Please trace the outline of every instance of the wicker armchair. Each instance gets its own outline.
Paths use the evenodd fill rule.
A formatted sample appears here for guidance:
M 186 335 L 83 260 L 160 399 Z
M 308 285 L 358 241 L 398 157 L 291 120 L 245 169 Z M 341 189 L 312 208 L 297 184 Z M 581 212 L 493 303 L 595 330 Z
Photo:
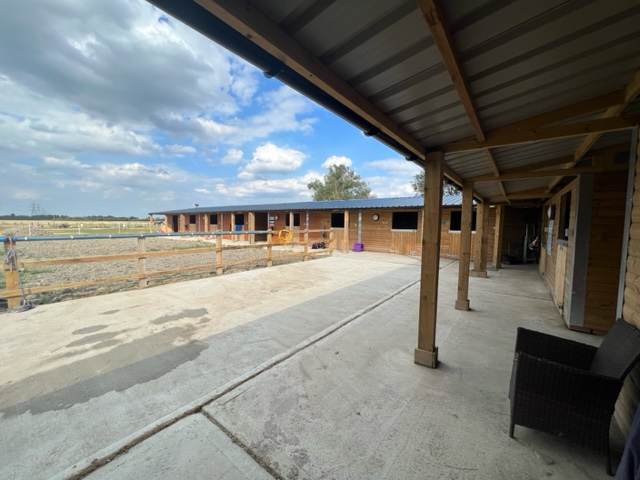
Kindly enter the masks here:
M 513 438 L 516 424 L 567 438 L 578 444 L 595 450 L 607 456 L 607 471 L 611 475 L 611 461 L 609 447 L 609 428 L 616 401 L 626 376 L 640 358 L 640 331 L 620 318 L 606 336 L 599 348 L 518 327 L 514 361 L 510 385 L 511 415 L 509 435 Z

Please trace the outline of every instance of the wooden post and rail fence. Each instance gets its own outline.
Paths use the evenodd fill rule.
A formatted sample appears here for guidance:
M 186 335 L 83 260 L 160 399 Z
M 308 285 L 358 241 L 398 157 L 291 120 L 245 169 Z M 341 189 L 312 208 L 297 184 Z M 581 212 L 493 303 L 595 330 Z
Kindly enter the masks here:
M 236 232 L 200 232 L 156 234 L 103 235 L 58 237 L 0 237 L 4 244 L 5 259 L 3 263 L 5 282 L 5 289 L 0 290 L 0 298 L 6 298 L 9 308 L 19 307 L 24 296 L 60 290 L 80 288 L 90 286 L 127 281 L 138 281 L 139 288 L 147 288 L 149 279 L 155 277 L 210 270 L 215 270 L 217 275 L 222 275 L 225 267 L 264 263 L 271 268 L 274 260 L 292 259 L 299 258 L 306 262 L 311 257 L 332 255 L 334 248 L 334 233 L 332 229 L 302 230 L 298 232 L 304 234 L 304 242 L 287 241 L 281 243 L 278 232 L 269 231 L 252 231 L 243 233 L 267 235 L 267 242 L 247 245 L 223 245 L 223 235 L 232 235 Z M 120 260 L 137 260 L 137 273 L 94 280 L 86 280 L 61 284 L 38 286 L 21 286 L 19 272 L 31 268 L 85 263 L 118 261 Z M 137 238 L 137 252 L 121 254 L 35 260 L 22 260 L 18 257 L 17 244 L 24 241 L 74 241 L 106 239 L 116 240 Z M 215 263 L 157 271 L 147 271 L 146 259 L 154 257 L 164 257 L 189 254 L 203 254 L 215 252 Z M 216 241 L 215 246 L 163 251 L 147 251 L 147 239 L 154 237 L 199 237 L 215 237 Z M 265 249 L 266 257 L 227 262 L 223 261 L 223 252 L 244 249 Z M 329 241 L 325 248 L 309 251 L 309 233 L 329 233 Z M 273 251 L 275 247 L 303 246 L 303 251 L 282 254 L 274 256 Z

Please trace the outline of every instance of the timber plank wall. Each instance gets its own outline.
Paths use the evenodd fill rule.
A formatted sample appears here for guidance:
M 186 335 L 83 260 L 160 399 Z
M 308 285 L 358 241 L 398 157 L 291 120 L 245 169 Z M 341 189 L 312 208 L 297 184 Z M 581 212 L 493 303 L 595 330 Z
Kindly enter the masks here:
M 361 241 L 367 251 L 421 256 L 423 211 L 415 208 L 399 208 L 397 209 L 362 209 Z M 309 211 L 309 226 L 306 225 L 306 211 L 293 212 L 300 215 L 300 227 L 286 227 L 289 211 L 270 211 L 269 216 L 276 217 L 273 227 L 274 233 L 286 228 L 293 232 L 292 241 L 304 241 L 296 230 L 303 229 L 318 230 L 331 228 L 331 213 L 345 213 L 344 209 L 335 211 Z M 442 211 L 441 240 L 440 256 L 448 258 L 459 258 L 461 231 L 449 231 L 452 211 L 461 212 L 459 207 L 448 208 L 444 207 Z M 198 224 L 203 231 L 231 230 L 231 212 L 217 212 L 217 224 L 210 224 L 209 215 L 216 212 L 198 214 L 197 224 L 190 224 L 188 214 L 178 214 L 179 231 L 196 231 Z M 349 234 L 347 246 L 344 228 L 333 227 L 337 249 L 351 249 L 358 240 L 358 226 L 359 210 L 349 210 L 349 220 L 348 224 Z M 520 214 L 507 209 L 503 241 L 503 252 L 507 252 L 507 246 L 510 241 L 521 242 L 523 237 Z M 409 230 L 392 229 L 393 212 L 417 212 L 417 228 Z M 495 263 L 493 252 L 495 225 L 495 208 L 489 208 L 488 254 L 488 261 Z M 328 241 L 328 236 L 317 233 L 309 233 L 309 242 Z M 165 231 L 172 232 L 173 215 L 166 215 Z M 236 235 L 224 235 L 226 239 L 234 238 L 247 241 L 247 235 L 240 233 Z M 248 212 L 242 212 L 244 219 L 243 229 L 248 230 Z M 473 257 L 476 235 L 475 230 L 472 234 L 471 252 Z M 374 214 L 378 215 L 378 220 L 373 219 Z
M 640 174 L 640 143 L 636 152 L 635 175 L 632 203 L 631 222 L 629 234 L 629 245 L 626 266 L 623 313 L 624 320 L 640 328 Z M 619 397 L 614 415 L 618 424 L 624 433 L 628 434 L 633 417 L 640 399 L 640 366 L 637 365 L 626 379 L 625 384 Z
M 612 326 L 616 313 L 622 244 L 624 229 L 624 222 L 627 176 L 626 172 L 600 174 L 595 176 L 593 195 L 591 229 L 589 242 L 588 272 L 587 272 L 584 322 L 590 329 L 608 331 Z

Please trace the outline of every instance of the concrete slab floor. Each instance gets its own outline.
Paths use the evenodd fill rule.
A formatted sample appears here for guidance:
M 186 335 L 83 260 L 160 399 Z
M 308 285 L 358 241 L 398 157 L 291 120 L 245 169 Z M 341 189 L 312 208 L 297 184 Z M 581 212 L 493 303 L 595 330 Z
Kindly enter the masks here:
M 144 300 L 154 307 L 138 306 L 150 288 L 92 306 L 81 303 L 75 309 L 51 306 L 44 321 L 22 322 L 12 317 L 8 343 L 0 344 L 1 355 L 27 345 L 41 327 L 52 337 L 39 345 L 52 349 L 84 347 L 82 354 L 63 357 L 73 359 L 63 375 L 40 360 L 20 369 L 30 397 L 3 407 L 4 394 L 12 385 L 1 386 L 0 478 L 69 477 L 78 467 L 130 443 L 137 445 L 90 474 L 91 478 L 268 478 L 271 472 L 277 478 L 529 478 L 606 479 L 604 459 L 548 435 L 517 427 L 515 440 L 508 438 L 508 387 L 516 326 L 521 325 L 597 345 L 598 337 L 566 331 L 534 266 L 509 267 L 486 278 L 470 278 L 471 313 L 453 310 L 457 284 L 457 262 L 441 262 L 438 338 L 441 364 L 437 371 L 414 365 L 418 290 L 418 261 L 405 257 L 352 254 L 307 264 L 285 275 L 291 284 L 309 277 L 315 268 L 327 278 L 271 300 L 259 296 L 226 313 L 213 282 L 176 290 L 169 288 Z M 122 345 L 100 347 L 96 353 L 88 352 L 93 335 L 104 330 L 120 332 L 113 337 L 96 339 L 97 344 L 115 338 L 137 346 L 121 356 L 99 356 Z M 270 276 L 279 269 L 261 270 L 268 278 L 233 283 L 225 288 L 258 288 L 274 281 Z M 176 327 L 191 329 L 189 336 L 172 336 L 173 349 L 155 335 Z M 319 337 L 350 314 L 353 321 L 314 343 L 308 339 Z M 204 316 L 219 320 L 214 308 L 220 307 L 219 327 L 199 330 Z M 132 312 L 105 328 L 92 330 L 124 311 Z M 61 323 L 68 330 L 58 338 L 55 326 Z M 288 357 L 296 343 L 301 350 Z M 29 385 L 30 375 L 42 375 Z M 266 470 L 256 470 L 256 459 Z M 122 332 L 131 318 L 131 330 Z M 78 382 L 69 373 L 78 370 Z M 140 443 L 142 432 L 150 437 Z
M 522 325 L 596 344 L 600 338 L 567 331 L 561 324 L 554 306 L 531 267 L 508 268 L 485 279 L 471 279 L 471 313 L 451 309 L 457 290 L 449 288 L 457 273 L 454 265 L 441 271 L 438 338 L 441 366 L 435 370 L 412 365 L 418 286 L 413 286 L 344 328 L 206 406 L 203 410 L 237 438 L 246 448 L 277 471 L 282 478 L 471 479 L 605 479 L 605 459 L 554 437 L 516 426 L 516 441 L 508 438 L 509 408 L 507 396 L 516 327 Z
M 384 298 L 387 294 L 418 280 L 419 263 L 418 259 L 391 255 L 374 255 L 363 252 L 266 269 L 42 306 L 28 312 L 3 314 L 1 318 L 3 333 L 0 344 L 0 478 L 48 478 L 113 445 L 135 436 L 161 419 L 170 418 L 186 406 L 197 402 L 320 331 Z

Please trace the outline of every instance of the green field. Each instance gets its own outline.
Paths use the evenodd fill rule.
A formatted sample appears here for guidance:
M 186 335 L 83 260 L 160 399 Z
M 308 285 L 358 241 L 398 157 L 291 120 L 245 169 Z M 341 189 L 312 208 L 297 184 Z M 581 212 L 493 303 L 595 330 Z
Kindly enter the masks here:
M 30 225 L 33 236 L 57 236 L 80 235 L 102 235 L 125 234 L 152 233 L 147 222 L 138 221 L 132 222 L 110 222 L 106 221 L 94 222 L 84 222 L 80 221 L 64 222 L 55 222 L 47 221 L 33 222 L 22 220 L 18 221 L 0 220 L 0 232 L 7 234 L 19 232 L 20 235 L 28 235 Z

